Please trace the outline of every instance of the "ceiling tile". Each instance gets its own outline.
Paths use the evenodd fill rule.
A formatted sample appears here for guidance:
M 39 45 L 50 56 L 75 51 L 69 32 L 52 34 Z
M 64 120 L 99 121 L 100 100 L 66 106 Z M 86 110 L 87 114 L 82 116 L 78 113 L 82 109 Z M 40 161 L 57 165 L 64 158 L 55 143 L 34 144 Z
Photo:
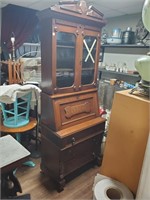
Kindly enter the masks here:
M 117 0 L 86 0 L 86 1 L 88 5 L 92 5 L 102 12 L 105 16 L 105 18 L 112 17 L 120 16 L 120 15 L 136 13 L 141 12 L 145 0 L 123 0 L 125 1 Z M 56 4 L 59 0 L 0 0 L 0 7 L 4 7 L 5 5 L 10 4 L 18 5 L 34 9 L 38 10 L 42 10 L 46 8 L 48 8 L 52 5 Z
M 42 0 L 37 1 L 37 0 L 36 1 L 31 3 L 31 0 L 30 3 L 28 5 L 29 8 L 33 8 L 38 10 L 42 10 L 48 8 L 52 5 L 56 4 L 58 1 L 56 0 L 50 0 L 52 1 L 47 0 L 41 1 Z
M 105 17 L 106 18 L 115 17 L 117 12 L 117 16 L 121 16 L 127 14 L 125 12 L 113 10 L 109 10 L 107 11 L 106 11 L 104 15 Z

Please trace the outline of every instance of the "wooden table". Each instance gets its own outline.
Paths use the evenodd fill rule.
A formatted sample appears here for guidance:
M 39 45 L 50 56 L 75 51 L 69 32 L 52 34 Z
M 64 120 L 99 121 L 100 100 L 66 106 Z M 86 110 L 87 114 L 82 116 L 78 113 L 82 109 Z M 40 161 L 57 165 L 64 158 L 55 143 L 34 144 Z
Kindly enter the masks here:
M 2 198 L 7 198 L 17 196 L 17 192 L 22 192 L 22 190 L 19 182 L 17 178 L 13 172 L 17 167 L 21 166 L 21 164 L 28 160 L 28 158 L 30 154 L 30 152 L 26 149 L 17 141 L 10 135 L 6 135 L 8 136 L 1 137 L 0 140 L 0 161 L 1 179 L 1 192 Z
M 27 125 L 15 128 L 13 128 L 7 127 L 3 125 L 3 122 L 1 122 L 1 124 L 0 131 L 6 133 L 14 134 L 19 133 L 23 133 L 32 129 L 36 127 L 34 126 L 37 126 L 37 120 L 34 118 L 30 118 L 30 120 L 28 124 Z

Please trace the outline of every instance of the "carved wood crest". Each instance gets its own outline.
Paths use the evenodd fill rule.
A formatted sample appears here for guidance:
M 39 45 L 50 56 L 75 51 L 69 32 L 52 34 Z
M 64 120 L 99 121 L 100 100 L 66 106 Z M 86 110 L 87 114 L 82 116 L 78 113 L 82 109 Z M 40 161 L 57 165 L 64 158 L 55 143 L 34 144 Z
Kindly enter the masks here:
M 83 16 L 88 16 L 93 18 L 102 19 L 103 19 L 103 14 L 93 6 L 88 6 L 85 0 L 79 0 L 81 1 L 76 0 L 72 0 L 68 1 L 62 0 L 64 1 L 59 1 L 59 5 L 56 5 L 50 9 L 61 12 L 61 10 L 67 11 L 73 13 L 79 14 Z

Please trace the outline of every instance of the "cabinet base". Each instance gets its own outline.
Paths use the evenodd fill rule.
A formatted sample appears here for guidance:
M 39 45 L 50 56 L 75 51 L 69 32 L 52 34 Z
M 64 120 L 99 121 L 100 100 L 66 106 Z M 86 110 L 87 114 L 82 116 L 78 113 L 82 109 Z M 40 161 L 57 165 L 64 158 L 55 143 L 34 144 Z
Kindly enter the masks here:
M 92 166 L 101 164 L 101 146 L 102 140 L 104 133 L 105 124 L 105 120 L 100 118 L 98 119 L 90 120 L 89 123 L 86 122 L 76 126 L 72 127 L 71 131 L 67 134 L 68 129 L 65 129 L 60 132 L 55 132 L 53 131 L 43 124 L 42 124 L 41 128 L 42 132 L 41 139 L 41 169 L 45 174 L 53 179 L 56 184 L 58 193 L 64 189 L 66 181 L 79 174 L 86 169 L 88 165 Z
M 101 162 L 99 162 L 100 160 L 101 159 L 97 158 L 95 160 L 89 163 L 88 163 L 84 166 L 83 166 L 80 168 L 71 173 L 59 180 L 53 179 L 55 178 L 51 176 L 51 172 L 41 163 L 41 173 L 44 173 L 42 174 L 50 177 L 48 178 L 52 181 L 53 181 L 54 186 L 58 193 L 62 192 L 64 189 L 66 184 L 78 176 L 85 172 L 91 168 L 95 167 L 95 166 L 99 167 Z

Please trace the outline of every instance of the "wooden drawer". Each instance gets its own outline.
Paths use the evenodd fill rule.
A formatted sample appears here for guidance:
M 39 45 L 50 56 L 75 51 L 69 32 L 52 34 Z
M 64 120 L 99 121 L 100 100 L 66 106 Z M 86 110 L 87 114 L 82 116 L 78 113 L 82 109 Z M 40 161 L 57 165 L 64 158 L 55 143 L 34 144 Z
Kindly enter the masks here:
M 79 143 L 85 140 L 86 140 L 103 133 L 105 129 L 105 119 L 98 117 L 98 118 L 76 125 L 66 129 L 56 132 L 53 131 L 43 124 L 41 125 L 42 129 L 42 134 L 44 135 L 58 146 L 59 148 L 64 149 L 70 147 Z
M 71 147 L 61 152 L 61 162 L 63 163 L 62 168 L 64 176 L 65 176 L 69 173 L 70 173 L 84 165 L 94 160 L 98 157 L 100 156 L 100 152 L 102 137 L 102 135 L 98 135 L 96 136 Z
M 61 149 L 57 146 L 50 140 L 44 136 L 42 134 L 42 144 L 41 148 L 42 158 L 42 162 L 41 166 L 42 166 L 48 170 L 48 175 L 55 178 L 55 179 L 59 179 L 60 177 L 64 177 L 83 166 L 90 162 L 95 161 L 93 160 L 99 159 L 100 155 L 101 147 L 101 143 L 103 135 L 104 134 L 100 134 L 98 135 L 83 141 L 70 147 L 65 149 Z
M 61 155 L 62 155 L 61 159 L 62 161 L 66 161 L 74 159 L 77 157 L 80 158 L 78 157 L 83 157 L 87 154 L 95 152 L 98 148 L 96 147 L 99 146 L 99 148 L 101 143 L 102 137 L 102 135 L 100 134 L 96 136 L 88 139 L 84 141 L 77 144 L 73 145 L 70 147 L 66 149 L 61 151 Z M 92 154 L 91 154 L 92 156 L 94 155 Z
M 98 124 L 88 128 L 82 130 L 76 133 L 69 135 L 66 137 L 62 138 L 61 143 L 62 141 L 62 147 L 66 148 L 68 146 L 72 146 L 81 142 L 88 139 L 92 138 L 94 136 L 98 135 L 103 134 L 105 125 L 105 123 L 100 123 L 102 124 Z

